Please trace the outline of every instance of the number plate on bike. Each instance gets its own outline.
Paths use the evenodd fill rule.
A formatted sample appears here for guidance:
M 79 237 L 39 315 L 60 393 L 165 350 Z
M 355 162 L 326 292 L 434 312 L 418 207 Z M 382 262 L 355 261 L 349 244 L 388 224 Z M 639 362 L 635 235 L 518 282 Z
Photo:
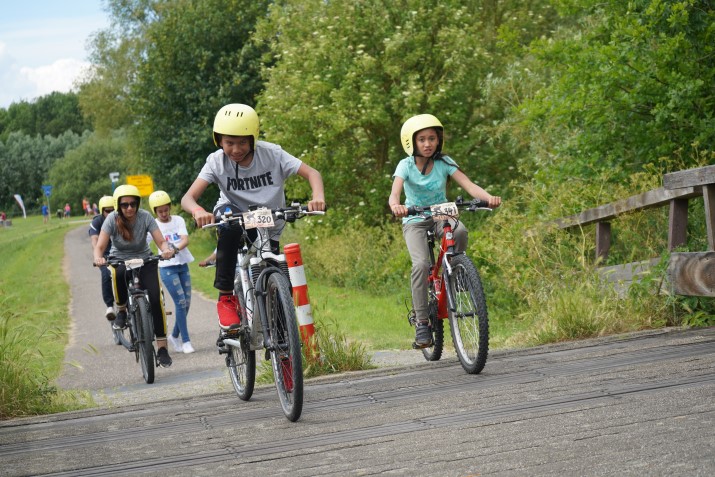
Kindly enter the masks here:
M 260 228 L 269 228 L 274 226 L 274 218 L 269 208 L 260 208 L 255 210 L 246 212 L 243 213 L 243 224 L 245 229 Z
M 125 268 L 130 270 L 139 268 L 143 266 L 144 262 L 144 260 L 140 258 L 136 258 L 138 259 L 133 259 L 125 260 Z
M 434 220 L 444 220 L 448 218 L 454 218 L 458 217 L 459 213 L 456 203 L 452 202 L 437 204 L 430 207 L 430 210 Z

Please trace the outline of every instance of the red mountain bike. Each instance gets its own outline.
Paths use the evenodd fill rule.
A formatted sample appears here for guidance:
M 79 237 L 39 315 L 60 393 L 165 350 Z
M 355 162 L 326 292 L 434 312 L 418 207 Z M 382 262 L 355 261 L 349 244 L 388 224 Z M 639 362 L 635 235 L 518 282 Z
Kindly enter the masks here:
M 414 216 L 431 217 L 435 222 L 442 221 L 443 233 L 438 256 L 435 260 L 435 234 L 433 230 L 428 231 L 426 238 L 430 252 L 429 297 L 429 319 L 433 340 L 432 346 L 421 350 L 428 361 L 436 361 L 441 358 L 444 344 L 444 319 L 449 319 L 451 334 L 456 353 L 464 370 L 470 374 L 479 374 L 486 364 L 488 352 L 488 315 L 485 297 L 480 276 L 473 262 L 464 252 L 455 252 L 455 242 L 453 236 L 453 229 L 459 226 L 458 216 L 460 210 L 472 212 L 479 210 L 493 210 L 485 206 L 487 202 L 476 200 L 465 202 L 459 196 L 455 202 L 435 205 L 428 208 L 416 207 L 408 207 L 408 215 Z M 407 316 L 411 326 L 417 326 L 413 308 Z

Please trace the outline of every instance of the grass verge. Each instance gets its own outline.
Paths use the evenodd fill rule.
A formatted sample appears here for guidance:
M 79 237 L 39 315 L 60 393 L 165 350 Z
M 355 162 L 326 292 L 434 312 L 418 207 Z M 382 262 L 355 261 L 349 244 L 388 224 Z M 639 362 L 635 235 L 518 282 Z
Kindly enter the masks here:
M 73 222 L 55 220 L 46 225 L 40 216 L 14 220 L 11 227 L 0 228 L 0 248 L 3 261 L 0 271 L 0 294 L 3 298 L 0 304 L 0 419 L 28 415 L 50 413 L 82 408 L 92 404 L 88 393 L 63 391 L 52 384 L 62 369 L 65 347 L 67 342 L 69 289 L 63 274 L 62 261 L 64 254 L 64 236 Z

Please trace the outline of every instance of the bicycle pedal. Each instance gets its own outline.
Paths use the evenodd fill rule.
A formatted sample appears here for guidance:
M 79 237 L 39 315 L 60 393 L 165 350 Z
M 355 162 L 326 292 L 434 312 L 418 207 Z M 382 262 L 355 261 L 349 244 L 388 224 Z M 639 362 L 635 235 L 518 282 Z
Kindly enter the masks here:
M 423 349 L 432 347 L 434 343 L 432 342 L 431 342 L 427 344 L 423 344 L 421 345 L 415 342 L 413 342 L 412 345 L 413 349 Z

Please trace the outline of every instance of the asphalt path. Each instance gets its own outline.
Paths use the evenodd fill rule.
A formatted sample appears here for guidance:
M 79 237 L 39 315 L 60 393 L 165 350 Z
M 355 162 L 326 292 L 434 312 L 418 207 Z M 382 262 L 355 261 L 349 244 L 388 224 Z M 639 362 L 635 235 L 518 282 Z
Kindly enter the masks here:
M 527 349 L 494 351 L 481 375 L 467 375 L 452 355 L 436 363 L 420 361 L 418 352 L 411 352 L 409 362 L 397 363 L 374 370 L 307 380 L 303 417 L 294 424 L 283 417 L 273 386 L 259 386 L 250 402 L 237 400 L 212 346 L 215 323 L 209 299 L 205 316 L 192 308 L 191 331 L 198 353 L 174 356 L 174 367 L 158 370 L 155 385 L 142 384 L 138 367 L 120 347 L 111 344 L 107 323 L 102 323 L 97 270 L 80 271 L 95 279 L 88 301 L 75 295 L 73 263 L 68 264 L 73 291 L 72 313 L 77 322 L 67 354 L 79 347 L 74 359 L 82 363 L 83 353 L 94 358 L 98 373 L 68 366 L 60 381 L 66 387 L 89 389 L 97 396 L 104 396 L 102 408 L 0 422 L 0 476 L 49 475 L 174 475 L 178 476 L 225 475 L 452 475 L 456 476 L 497 475 L 715 475 L 715 328 L 659 330 Z M 80 308 L 86 305 L 97 326 L 82 322 Z M 90 263 L 84 256 L 77 266 Z

